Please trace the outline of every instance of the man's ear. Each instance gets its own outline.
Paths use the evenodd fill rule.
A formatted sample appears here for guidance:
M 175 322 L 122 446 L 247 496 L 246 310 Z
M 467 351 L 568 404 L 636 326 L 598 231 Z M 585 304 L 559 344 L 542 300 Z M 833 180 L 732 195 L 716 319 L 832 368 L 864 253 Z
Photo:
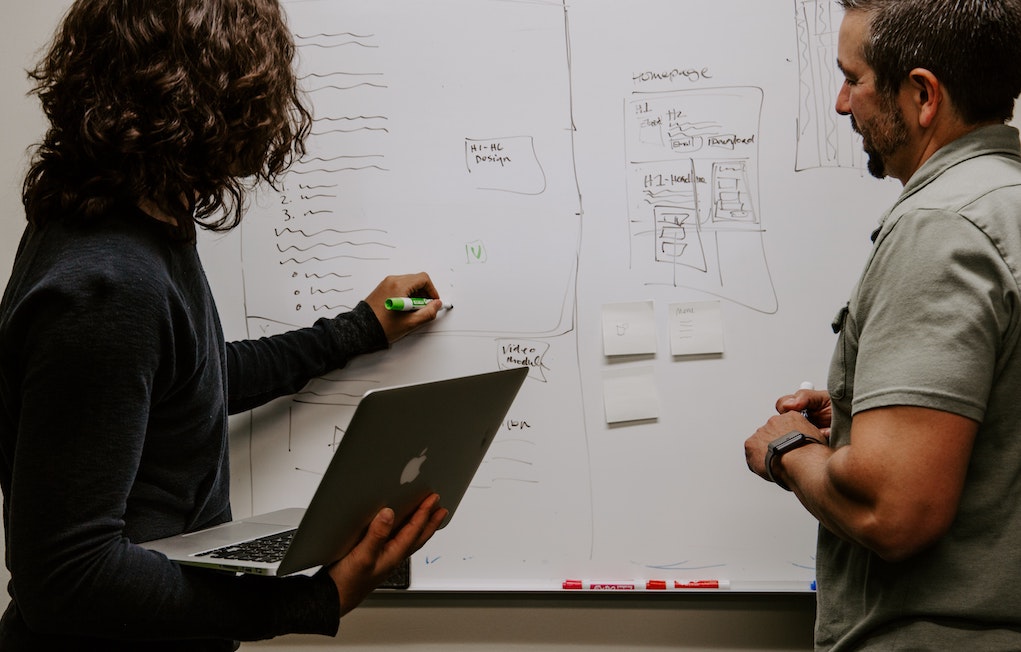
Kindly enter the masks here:
M 909 74 L 907 83 L 910 93 L 910 100 L 915 107 L 917 113 L 919 124 L 923 129 L 931 126 L 946 98 L 940 81 L 931 71 L 921 68 L 915 68 Z

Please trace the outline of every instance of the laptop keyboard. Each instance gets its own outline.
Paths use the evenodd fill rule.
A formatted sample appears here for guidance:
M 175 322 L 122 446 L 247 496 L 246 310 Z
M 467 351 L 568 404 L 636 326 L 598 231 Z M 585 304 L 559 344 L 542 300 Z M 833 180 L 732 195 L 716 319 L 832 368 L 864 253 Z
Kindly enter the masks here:
M 282 559 L 292 540 L 296 529 L 291 529 L 283 532 L 236 544 L 232 544 L 197 555 L 197 556 L 251 562 L 277 563 Z M 378 588 L 401 589 L 408 589 L 410 586 L 411 560 L 405 558 L 381 584 Z
M 273 563 L 280 561 L 283 557 L 289 546 L 296 529 L 292 529 L 283 532 L 236 544 L 233 544 L 209 551 L 197 556 L 243 561 Z

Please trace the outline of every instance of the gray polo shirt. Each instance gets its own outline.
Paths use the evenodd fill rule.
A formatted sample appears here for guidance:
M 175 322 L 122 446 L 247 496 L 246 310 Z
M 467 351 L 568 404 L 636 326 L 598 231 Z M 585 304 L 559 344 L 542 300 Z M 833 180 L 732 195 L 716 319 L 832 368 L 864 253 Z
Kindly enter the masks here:
M 979 129 L 942 148 L 917 171 L 882 222 L 861 278 L 835 324 L 840 330 L 827 382 L 833 403 L 832 447 L 848 445 L 852 415 L 869 409 L 897 405 L 921 406 L 962 415 L 980 423 L 959 509 L 950 531 L 932 547 L 903 562 L 891 563 L 820 528 L 818 544 L 819 607 L 816 636 L 818 649 L 1021 650 L 1021 352 L 1018 347 L 1021 330 L 1021 150 L 1016 129 L 999 125 Z

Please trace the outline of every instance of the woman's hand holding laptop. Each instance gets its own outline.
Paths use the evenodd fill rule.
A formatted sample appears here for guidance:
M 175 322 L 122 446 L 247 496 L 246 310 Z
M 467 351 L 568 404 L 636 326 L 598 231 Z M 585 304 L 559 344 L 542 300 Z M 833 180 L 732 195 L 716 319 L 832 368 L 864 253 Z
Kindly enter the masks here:
M 328 572 L 336 584 L 340 600 L 341 617 L 355 608 L 368 594 L 382 583 L 402 561 L 419 549 L 432 537 L 447 514 L 447 510 L 440 506 L 438 494 L 433 494 L 424 500 L 406 524 L 391 536 L 394 525 L 394 512 L 388 507 L 379 512 L 369 526 L 365 535 L 352 551 L 330 567 Z

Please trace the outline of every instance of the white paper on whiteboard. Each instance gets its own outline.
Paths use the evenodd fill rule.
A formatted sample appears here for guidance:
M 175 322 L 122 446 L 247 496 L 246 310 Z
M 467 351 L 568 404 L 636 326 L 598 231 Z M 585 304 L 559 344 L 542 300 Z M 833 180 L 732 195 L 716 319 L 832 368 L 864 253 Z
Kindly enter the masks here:
M 602 312 L 604 355 L 608 356 L 625 355 L 656 354 L 656 337 L 653 301 L 628 303 L 604 304 Z
M 605 414 L 607 423 L 653 419 L 659 418 L 659 398 L 652 367 L 641 367 L 639 368 L 616 369 L 605 371 L 603 375 L 603 393 Z
M 675 356 L 722 353 L 724 349 L 721 307 L 719 301 L 676 303 L 669 305 L 669 321 L 671 354 Z

